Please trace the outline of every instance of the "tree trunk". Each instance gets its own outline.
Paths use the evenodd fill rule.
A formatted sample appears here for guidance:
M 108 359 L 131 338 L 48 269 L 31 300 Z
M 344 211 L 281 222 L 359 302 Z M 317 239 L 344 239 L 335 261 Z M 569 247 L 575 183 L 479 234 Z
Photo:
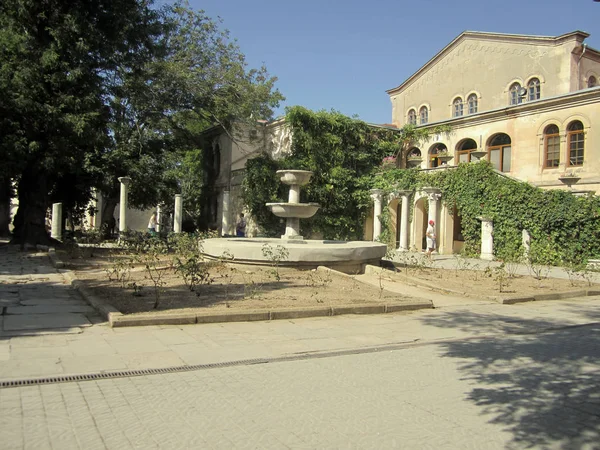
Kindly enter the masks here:
M 48 193 L 48 179 L 47 175 L 35 167 L 29 166 L 23 172 L 18 187 L 18 194 L 19 204 L 16 216 L 15 214 L 13 237 L 10 243 L 18 244 L 22 247 L 26 244 L 34 245 L 38 244 L 47 245 L 52 245 L 55 241 L 51 239 L 46 230 L 45 225 L 45 217 L 47 205 Z
M 104 198 L 102 210 L 98 213 L 101 219 L 101 229 L 104 233 L 106 238 L 111 238 L 117 233 L 118 229 L 118 224 L 116 219 L 112 221 L 113 227 L 109 226 L 111 225 L 111 219 L 114 219 L 114 211 L 119 199 L 115 197 Z
M 9 229 L 10 221 L 11 198 L 12 196 L 11 181 L 8 177 L 7 179 L 0 179 L 0 236 L 5 237 L 10 235 Z

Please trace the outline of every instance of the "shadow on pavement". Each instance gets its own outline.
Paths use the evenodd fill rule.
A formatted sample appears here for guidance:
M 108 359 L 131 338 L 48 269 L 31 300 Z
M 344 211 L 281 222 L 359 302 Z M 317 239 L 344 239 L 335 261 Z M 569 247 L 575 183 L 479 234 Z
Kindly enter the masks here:
M 459 370 L 473 387 L 466 398 L 482 409 L 480 413 L 490 417 L 489 422 L 500 425 L 514 436 L 511 448 L 597 448 L 600 438 L 600 324 L 591 324 L 532 334 L 499 335 L 493 338 L 478 338 L 440 344 L 446 357 L 457 358 Z M 453 327 L 473 331 L 486 328 L 490 321 L 490 314 L 463 313 L 421 318 L 426 324 L 441 327 Z M 496 326 L 508 332 L 524 332 L 565 325 L 565 322 L 552 319 L 522 320 L 509 316 L 497 315 Z M 579 308 L 576 310 L 592 319 L 598 318 L 598 311 Z

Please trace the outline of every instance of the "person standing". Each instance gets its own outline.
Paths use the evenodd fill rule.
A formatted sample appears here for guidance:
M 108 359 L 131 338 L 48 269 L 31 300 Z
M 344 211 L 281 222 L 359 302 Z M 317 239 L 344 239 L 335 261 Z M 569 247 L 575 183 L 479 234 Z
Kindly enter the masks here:
M 436 241 L 435 224 L 434 220 L 430 220 L 426 232 L 427 251 L 427 255 L 430 259 L 431 258 L 432 252 L 436 250 Z
M 153 237 L 156 233 L 157 219 L 157 213 L 155 210 L 152 214 L 148 224 L 148 231 Z
M 239 216 L 238 220 L 236 224 L 236 236 L 239 237 L 245 237 L 246 225 L 246 221 L 243 213 L 240 213 Z

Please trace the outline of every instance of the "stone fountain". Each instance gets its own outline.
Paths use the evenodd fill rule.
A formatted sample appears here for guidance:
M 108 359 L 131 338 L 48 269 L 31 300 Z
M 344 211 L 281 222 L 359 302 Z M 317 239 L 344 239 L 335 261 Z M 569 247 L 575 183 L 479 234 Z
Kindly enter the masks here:
M 320 205 L 313 203 L 299 203 L 300 195 L 300 187 L 308 184 L 313 172 L 302 170 L 280 170 L 275 173 L 280 176 L 280 180 L 285 184 L 290 186 L 289 194 L 287 203 L 267 203 L 266 205 L 276 217 L 286 218 L 286 229 L 285 234 L 280 237 L 286 239 L 303 240 L 303 236 L 299 235 L 299 220 L 312 217 L 318 210 Z
M 286 232 L 280 238 L 221 238 L 205 240 L 202 245 L 203 254 L 211 258 L 218 258 L 225 254 L 233 254 L 235 263 L 268 265 L 270 262 L 263 250 L 266 245 L 275 248 L 282 245 L 286 250 L 289 257 L 279 265 L 311 270 L 321 265 L 350 274 L 362 273 L 366 264 L 378 265 L 387 251 L 387 246 L 381 243 L 368 241 L 338 241 L 305 239 L 300 235 L 299 220 L 313 217 L 320 207 L 317 203 L 300 203 L 300 188 L 310 181 L 313 172 L 301 170 L 281 170 L 277 172 L 283 183 L 290 186 L 287 203 L 267 203 L 268 208 L 278 217 L 286 218 Z

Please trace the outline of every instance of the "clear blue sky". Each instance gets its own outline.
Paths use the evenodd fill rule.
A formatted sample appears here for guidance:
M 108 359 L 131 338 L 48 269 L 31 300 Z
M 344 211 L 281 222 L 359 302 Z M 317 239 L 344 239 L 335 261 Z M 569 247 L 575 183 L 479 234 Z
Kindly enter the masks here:
M 285 106 L 302 105 L 313 110 L 334 109 L 348 115 L 357 115 L 363 120 L 374 123 L 391 122 L 391 104 L 385 91 L 400 84 L 464 30 L 557 36 L 575 30 L 586 31 L 592 35 L 586 41 L 590 47 L 600 49 L 600 4 L 591 0 L 501 0 L 462 0 L 453 2 L 425 0 L 302 0 L 189 0 L 193 9 L 203 9 L 209 17 L 223 18 L 223 25 L 238 42 L 250 65 L 256 67 L 264 63 L 271 74 L 279 78 L 277 85 L 286 100 L 276 114 L 283 114 Z

